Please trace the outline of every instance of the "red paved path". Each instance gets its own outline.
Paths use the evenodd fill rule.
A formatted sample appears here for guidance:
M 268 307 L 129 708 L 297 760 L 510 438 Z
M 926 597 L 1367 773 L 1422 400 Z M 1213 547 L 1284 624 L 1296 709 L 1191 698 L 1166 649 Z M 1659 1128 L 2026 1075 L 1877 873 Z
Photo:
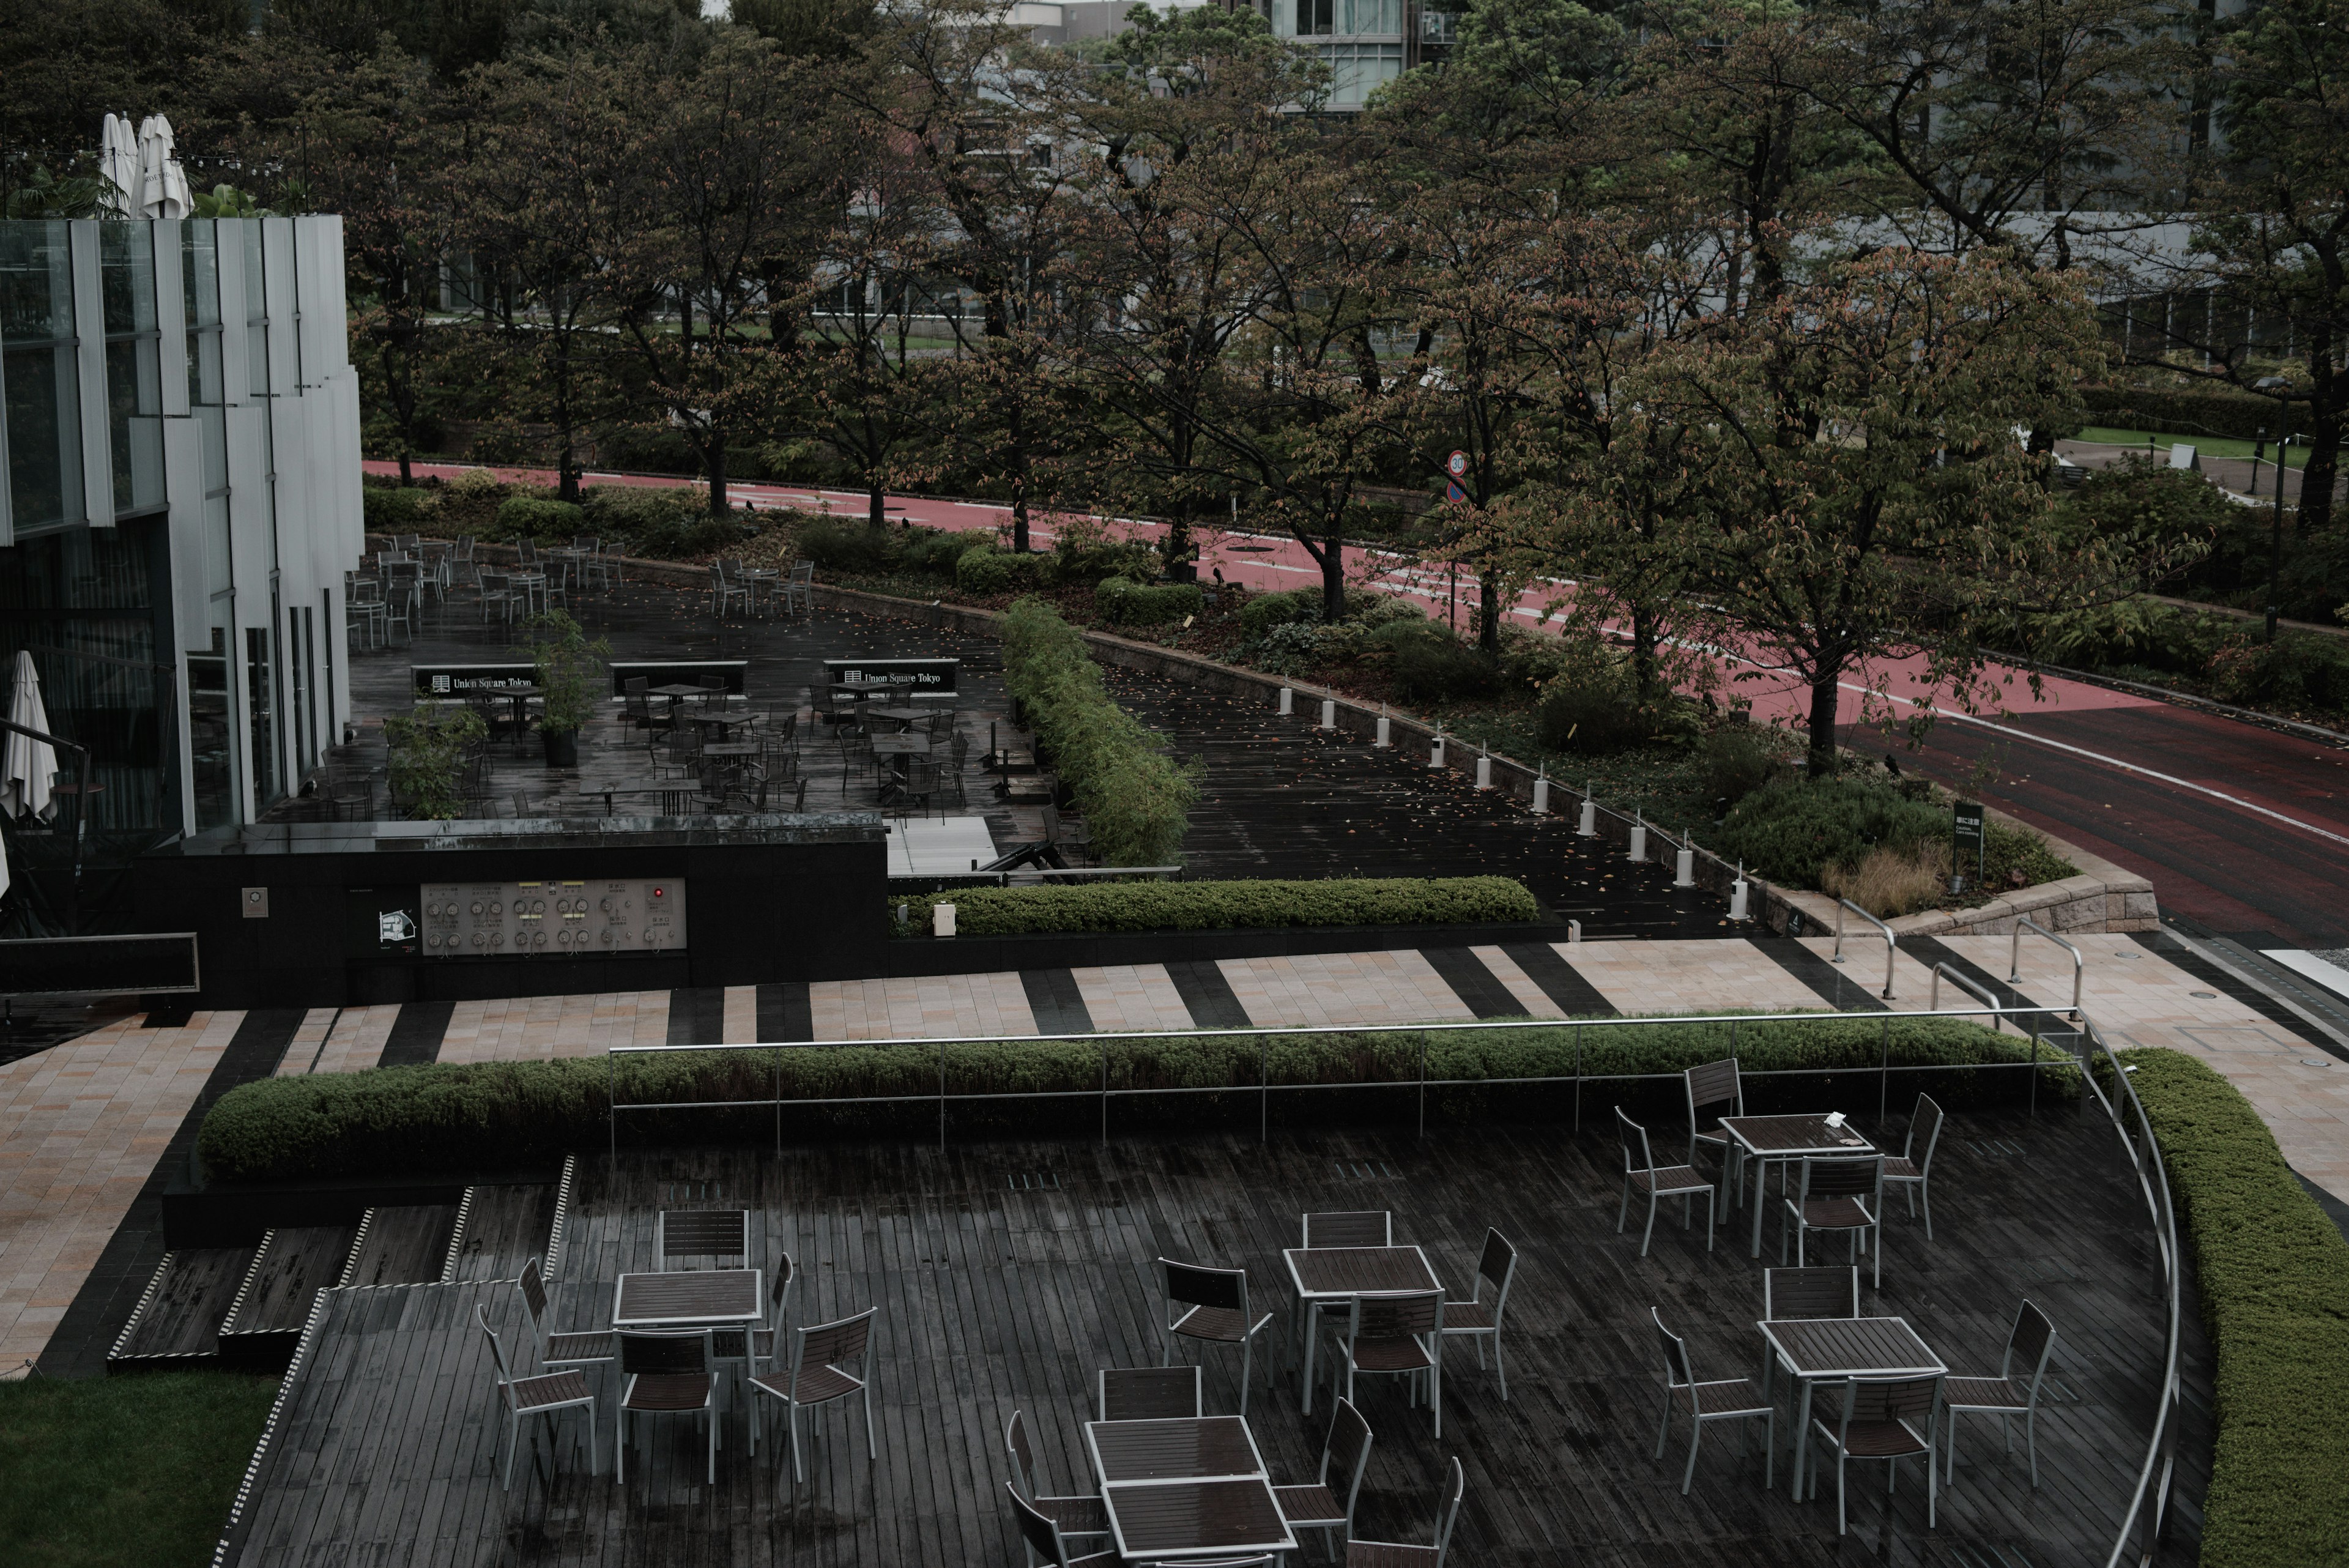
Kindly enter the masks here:
M 2349 944 L 2349 751 L 2189 709 L 2075 680 L 2048 678 L 2037 701 L 2018 674 L 2013 680 L 2009 713 L 1976 722 L 1944 711 L 1921 755 L 1901 752 L 1902 765 L 1961 783 L 1986 753 L 1994 753 L 2002 781 L 1986 794 L 1996 805 L 2152 879 L 2163 906 L 2224 931 L 2270 930 L 2297 945 L 2330 950 Z M 1217 533 L 1204 538 L 1201 568 L 1252 588 L 1287 588 L 1315 584 L 1319 573 L 1294 539 Z M 993 504 L 890 496 L 891 516 L 935 527 L 994 529 L 1008 521 L 1008 512 Z M 1413 595 L 1437 615 L 1450 613 L 1449 580 L 1441 569 L 1388 566 L 1374 557 L 1350 563 L 1349 576 Z M 760 508 L 822 506 L 861 518 L 868 504 L 864 493 L 761 483 L 730 485 L 730 495 Z M 1806 695 L 1781 679 L 1740 683 L 1764 722 L 1805 711 Z M 1558 585 L 1530 590 L 1512 612 L 1531 626 Z M 674 486 L 685 481 L 650 476 L 592 474 L 595 483 Z M 1885 744 L 1856 725 L 1846 726 L 1845 743 L 1880 753 Z M 498 470 L 504 479 L 553 483 L 545 471 Z M 1914 691 L 1913 667 L 1895 669 L 1896 692 Z M 452 475 L 458 465 L 417 465 L 419 474 Z M 368 472 L 396 472 L 396 464 L 367 462 Z M 1034 542 L 1050 544 L 1050 527 L 1038 524 Z

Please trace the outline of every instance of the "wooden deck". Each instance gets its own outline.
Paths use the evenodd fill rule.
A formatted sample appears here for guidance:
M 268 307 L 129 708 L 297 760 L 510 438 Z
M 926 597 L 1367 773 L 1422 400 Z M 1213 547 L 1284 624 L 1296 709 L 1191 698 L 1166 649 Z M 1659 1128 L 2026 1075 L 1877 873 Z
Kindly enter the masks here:
M 1022 1560 L 1001 1504 L 1004 1419 L 1025 1408 L 1050 1489 L 1088 1489 L 1080 1428 L 1098 1366 L 1157 1363 L 1155 1256 L 1242 1263 L 1268 1307 L 1285 1304 L 1280 1260 L 1307 1209 L 1392 1208 L 1399 1241 L 1420 1244 L 1454 1293 L 1465 1295 L 1485 1226 L 1498 1226 L 1523 1252 L 1507 1331 L 1510 1401 L 1466 1348 L 1447 1351 L 1444 1441 L 1386 1379 L 1359 1396 L 1377 1437 L 1359 1517 L 1368 1535 L 1423 1540 L 1442 1459 L 1460 1455 L 1469 1488 L 1452 1560 L 1462 1564 L 1938 1563 L 2014 1566 L 2102 1562 L 2152 1423 L 2163 1338 L 2158 1267 L 2141 1200 L 2108 1124 L 2064 1108 L 2031 1122 L 2013 1114 L 1951 1118 L 1935 1175 L 1936 1243 L 1904 1217 L 1889 1227 L 1883 1290 L 1867 1310 L 1903 1314 L 1959 1373 L 1992 1373 L 2019 1297 L 2040 1302 L 2061 1334 L 2035 1494 L 1986 1418 L 1971 1418 L 1936 1532 L 1925 1531 L 1923 1479 L 1912 1461 L 1888 1507 L 1880 1471 L 1854 1470 L 1853 1533 L 1837 1541 L 1832 1480 L 1815 1506 L 1762 1489 L 1762 1458 L 1713 1428 L 1689 1498 L 1677 1491 L 1685 1428 L 1664 1461 L 1653 1459 L 1659 1393 L 1650 1306 L 1687 1337 L 1702 1376 L 1758 1371 L 1760 1268 L 1725 1231 L 1716 1251 L 1662 1219 L 1651 1257 L 1613 1232 L 1619 1168 L 1610 1139 L 1507 1125 L 1429 1138 L 1381 1131 L 1239 1137 L 822 1147 L 783 1156 L 693 1149 L 580 1161 L 555 1297 L 556 1328 L 605 1327 L 616 1275 L 651 1267 L 654 1211 L 662 1203 L 755 1210 L 769 1264 L 788 1251 L 800 1268 L 792 1317 L 812 1323 L 877 1304 L 878 1463 L 867 1462 L 861 1424 L 837 1406 L 816 1415 L 808 1484 L 793 1487 L 772 1410 L 756 1461 L 747 1456 L 740 1402 L 725 1415 L 717 1485 L 703 1484 L 699 1431 L 680 1418 L 653 1423 L 623 1492 L 611 1480 L 612 1375 L 595 1372 L 604 1473 L 590 1477 L 577 1415 L 533 1443 L 510 1495 L 499 1490 L 491 1457 L 501 1428 L 474 1303 L 517 1341 L 518 1293 L 495 1281 L 328 1292 L 292 1378 L 225 1561 L 244 1563 L 1010 1565 Z M 1278 1480 L 1309 1480 L 1327 1422 L 1326 1403 L 1306 1417 L 1285 1355 L 1273 1391 L 1252 1396 L 1249 1418 Z M 2193 1333 L 2174 1560 L 2191 1561 L 2208 1461 L 2208 1351 Z M 1206 1355 L 1208 1407 L 1235 1407 L 1237 1355 Z

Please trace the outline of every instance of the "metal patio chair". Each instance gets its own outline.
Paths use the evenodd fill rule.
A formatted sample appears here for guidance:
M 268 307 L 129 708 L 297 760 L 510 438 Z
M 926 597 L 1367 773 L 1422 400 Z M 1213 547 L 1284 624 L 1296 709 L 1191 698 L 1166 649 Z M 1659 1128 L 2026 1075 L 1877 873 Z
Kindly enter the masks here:
M 739 599 L 746 615 L 752 611 L 752 594 L 749 584 L 730 579 L 726 573 L 721 563 L 714 560 L 710 566 L 710 582 L 709 590 L 714 616 L 722 617 L 732 603 Z
M 1807 1157 L 1800 1160 L 1798 1192 L 1785 1200 L 1780 1263 L 1785 1263 L 1788 1241 L 1793 1241 L 1795 1263 L 1805 1263 L 1807 1234 L 1816 1231 L 1846 1232 L 1855 1262 L 1859 1250 L 1873 1241 L 1872 1288 L 1881 1288 L 1881 1230 L 1879 1222 L 1885 1159 L 1881 1155 L 1864 1156 Z
M 1349 1540 L 1346 1568 L 1442 1568 L 1464 1497 L 1464 1472 L 1457 1457 L 1450 1460 L 1438 1493 L 1432 1545 Z
M 675 1260 L 688 1258 L 735 1259 L 738 1266 L 749 1266 L 749 1211 L 744 1210 L 661 1210 L 657 1214 L 655 1245 L 657 1268 L 663 1272 L 679 1266 Z
M 1940 1376 L 1899 1378 L 1854 1378 L 1843 1385 L 1839 1412 L 1814 1417 L 1805 1442 L 1822 1438 L 1834 1447 L 1837 1473 L 1838 1535 L 1847 1533 L 1847 1460 L 1884 1460 L 1888 1467 L 1888 1500 L 1896 1481 L 1898 1459 L 1920 1456 L 1926 1460 L 1930 1530 L 1937 1523 L 1938 1480 L 1935 1464 L 1935 1408 L 1941 1394 Z M 1808 1468 L 1810 1497 L 1816 1498 L 1819 1468 L 1815 1460 Z
M 784 1376 L 759 1375 L 749 1379 L 753 1394 L 764 1393 L 783 1403 L 796 1482 L 805 1479 L 797 1417 L 800 1411 L 859 1395 L 862 1400 L 867 1434 L 868 1459 L 878 1459 L 871 1405 L 871 1335 L 878 1307 L 873 1307 L 845 1319 L 791 1331 L 789 1367 Z M 750 1424 L 750 1452 L 756 1453 L 758 1420 L 754 1410 Z
M 1103 1421 L 1199 1417 L 1204 1412 L 1201 1368 L 1194 1366 L 1153 1368 L 1103 1368 L 1097 1375 L 1096 1418 Z
M 1682 1197 L 1684 1230 L 1692 1224 L 1692 1201 L 1698 1195 L 1705 1198 L 1708 1209 L 1708 1251 L 1713 1248 L 1715 1226 L 1714 1207 L 1718 1194 L 1715 1186 L 1692 1166 L 1657 1167 L 1654 1162 L 1646 1128 L 1630 1119 L 1619 1105 L 1615 1109 L 1624 1161 L 1624 1186 L 1616 1233 L 1622 1234 L 1634 1190 L 1644 1193 L 1649 1201 L 1640 1257 L 1648 1256 L 1658 1204 L 1664 1197 Z
M 1445 1304 L 1441 1289 L 1430 1291 L 1371 1293 L 1350 1298 L 1329 1324 L 1339 1357 L 1331 1362 L 1332 1384 L 1342 1367 L 1345 1397 L 1352 1401 L 1357 1373 L 1403 1376 L 1414 1400 L 1423 1379 L 1433 1414 L 1434 1437 L 1441 1438 L 1442 1355 Z
M 1723 1187 L 1742 1192 L 1743 1166 L 1737 1147 L 1719 1127 L 1721 1117 L 1744 1115 L 1741 1076 L 1735 1057 L 1685 1069 L 1682 1074 L 1691 1125 L 1691 1133 L 1686 1164 L 1694 1167 L 1698 1144 L 1709 1146 L 1721 1158 L 1723 1169 Z
M 1472 1338 L 1475 1340 L 1480 1368 L 1484 1366 L 1484 1339 L 1490 1336 L 1502 1401 L 1507 1400 L 1506 1367 L 1502 1358 L 1500 1331 L 1517 1262 L 1517 1251 L 1495 1230 L 1488 1229 L 1471 1299 L 1445 1302 L 1444 1334 Z M 1483 1294 L 1489 1284 L 1495 1293 L 1488 1302 Z
M 610 1364 L 616 1356 L 616 1347 L 612 1332 L 552 1333 L 548 1329 L 549 1293 L 542 1274 L 540 1259 L 533 1257 L 524 1265 L 516 1282 L 536 1340 L 540 1366 L 550 1369 Z
M 1273 1488 L 1276 1501 L 1291 1532 L 1309 1528 L 1322 1529 L 1326 1543 L 1334 1548 L 1334 1532 L 1343 1529 L 1350 1539 L 1360 1490 L 1373 1441 L 1371 1427 L 1350 1401 L 1340 1398 L 1336 1402 L 1315 1483 Z
M 1246 1269 L 1224 1269 L 1182 1263 L 1162 1257 L 1158 1261 L 1161 1268 L 1164 1307 L 1162 1366 L 1170 1365 L 1175 1340 L 1180 1336 L 1207 1343 L 1241 1345 L 1244 1355 L 1238 1413 L 1245 1417 L 1251 1384 L 1255 1340 L 1272 1321 L 1274 1314 L 1254 1314 L 1250 1306 Z M 1268 1356 L 1268 1386 L 1272 1379 L 1272 1362 Z
M 1764 1270 L 1764 1321 L 1811 1320 L 1859 1317 L 1859 1292 L 1856 1265 L 1840 1267 L 1773 1268 Z M 1763 1391 L 1765 1398 L 1770 1397 L 1775 1373 L 1785 1359 L 1774 1350 L 1764 1358 Z
M 1031 1567 L 1040 1561 L 1050 1568 L 1119 1568 L 1125 1561 L 1113 1548 L 1080 1557 L 1071 1556 L 1062 1528 L 1021 1494 L 1016 1483 L 1007 1480 L 1006 1487 Z
M 525 1417 L 544 1415 L 550 1417 L 564 1409 L 579 1408 L 586 1411 L 591 1474 L 599 1472 L 600 1463 L 595 1435 L 594 1397 L 581 1371 L 570 1369 L 516 1378 L 510 1370 L 498 1333 L 490 1325 L 484 1303 L 475 1303 L 475 1316 L 492 1348 L 501 1404 L 507 1416 L 508 1453 L 503 1472 L 503 1487 L 510 1491 L 514 1460 L 520 1448 L 522 1421 Z
M 616 1480 L 624 1486 L 629 1416 L 699 1415 L 708 1428 L 708 1481 L 714 1485 L 719 1428 L 715 1401 L 716 1381 L 710 1368 L 711 1330 L 678 1334 L 617 1333 L 619 1369 L 624 1380 L 616 1417 Z
M 1393 1246 L 1392 1215 L 1388 1210 L 1307 1212 L 1302 1220 L 1303 1246 L 1308 1249 Z
M 1757 1416 L 1765 1421 L 1765 1489 L 1775 1480 L 1775 1404 L 1755 1389 L 1751 1378 L 1698 1381 L 1684 1342 L 1662 1324 L 1660 1310 L 1651 1308 L 1651 1316 L 1659 1335 L 1665 1368 L 1662 1412 L 1655 1457 L 1661 1459 L 1665 1451 L 1673 1410 L 1686 1410 L 1692 1417 L 1691 1443 L 1681 1490 L 1684 1497 L 1691 1489 L 1704 1425 L 1708 1422 L 1734 1419 L 1744 1423 Z M 1750 1424 L 1742 1426 L 1741 1458 L 1750 1449 Z
M 1929 1183 L 1931 1166 L 1944 1118 L 1941 1107 L 1928 1095 L 1920 1095 L 1901 1155 L 1885 1159 L 1884 1181 L 1889 1186 L 1899 1185 L 1907 1188 L 1910 1215 L 1915 1216 L 1921 1199 L 1925 1231 L 1929 1243 L 1932 1239 Z M 1922 1152 L 1919 1151 L 1921 1134 Z
M 2018 1416 L 2023 1417 L 2032 1487 L 2038 1487 L 2035 1449 L 2035 1412 L 2056 1337 L 2051 1320 L 2027 1299 L 2020 1305 L 2002 1361 L 1999 1376 L 1994 1378 L 1945 1376 L 1942 1385 L 1942 1407 L 1947 1416 L 1948 1477 L 1954 1483 L 1956 1417 L 1962 1412 L 1999 1415 L 2007 1454 L 2012 1452 L 2012 1420 Z
M 741 1364 L 746 1377 L 758 1373 L 762 1362 L 771 1365 L 785 1334 L 789 1305 L 795 1281 L 795 1264 L 787 1251 L 777 1265 L 768 1302 L 767 1322 L 763 1326 L 716 1329 L 713 1341 L 713 1360 L 719 1365 Z
M 1046 1495 L 1040 1491 L 1035 1456 L 1022 1412 L 1015 1408 L 1005 1428 L 1006 1450 L 1012 1468 L 1015 1494 L 1050 1520 L 1064 1536 L 1105 1536 L 1111 1533 L 1105 1505 L 1098 1495 Z

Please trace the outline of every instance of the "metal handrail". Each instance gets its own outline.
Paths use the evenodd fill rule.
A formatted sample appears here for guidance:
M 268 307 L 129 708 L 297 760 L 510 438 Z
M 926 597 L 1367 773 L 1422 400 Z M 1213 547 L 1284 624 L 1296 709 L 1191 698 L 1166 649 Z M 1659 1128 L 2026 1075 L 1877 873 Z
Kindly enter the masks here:
M 2106 1568 L 2119 1568 L 2129 1560 L 2134 1540 L 2137 1568 L 2152 1568 L 2166 1525 L 2175 1470 L 2181 1397 L 2182 1270 L 2174 1203 L 2158 1143 L 2142 1104 L 2128 1078 L 2134 1069 L 2121 1064 L 2099 1032 L 2083 1017 L 2083 1033 L 2094 1052 L 2100 1052 L 2112 1071 L 2116 1098 L 2106 1097 L 2092 1070 L 2083 1073 L 2084 1083 L 2107 1111 L 2137 1172 L 2155 1228 L 2168 1295 L 2164 1378 L 2155 1424 L 2127 1507 L 2106 1560 Z M 2116 1099 L 2125 1099 L 2137 1125 L 2134 1137 Z
M 1887 970 L 1885 986 L 1880 994 L 1884 1000 L 1893 1000 L 1895 993 L 1895 958 L 1897 948 L 1897 936 L 1887 923 L 1848 899 L 1838 898 L 1832 962 L 1840 963 L 1844 961 L 1841 951 L 1844 934 L 1843 911 L 1849 910 L 1877 927 L 1887 943 Z
M 1929 995 L 1929 1011 L 1938 1010 L 1938 991 L 1940 982 L 1945 976 L 1956 986 L 1986 1003 L 1992 1009 L 1992 1031 L 1997 1032 L 2001 1004 L 1995 995 L 1956 971 L 1947 961 L 1934 964 Z
M 2019 968 L 2020 945 L 2023 932 L 2027 929 L 2056 943 L 2071 954 L 2075 967 L 2071 1017 L 2075 1023 L 2082 1021 L 2081 1008 L 2085 962 L 2083 953 L 2075 945 L 2027 918 L 2019 919 L 2012 938 L 2009 984 L 2019 984 L 2022 979 Z

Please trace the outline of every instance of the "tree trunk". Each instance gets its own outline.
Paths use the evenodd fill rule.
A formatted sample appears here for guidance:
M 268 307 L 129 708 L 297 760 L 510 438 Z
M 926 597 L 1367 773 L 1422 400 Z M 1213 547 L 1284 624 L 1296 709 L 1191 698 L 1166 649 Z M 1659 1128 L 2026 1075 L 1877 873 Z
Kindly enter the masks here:
M 2330 524 L 2342 432 L 2342 411 L 2339 394 L 2349 377 L 2337 376 L 2332 366 L 2329 341 L 2320 349 L 2313 349 L 2310 358 L 2313 386 L 2307 438 L 2308 459 L 2303 470 L 2295 532 L 2302 537 Z
M 403 437 L 398 456 L 399 477 L 401 485 L 407 487 L 411 486 L 413 483 L 409 445 Z
M 1658 672 L 1658 618 L 1651 608 L 1636 605 L 1631 611 L 1632 643 L 1631 659 L 1636 692 L 1642 701 L 1651 701 L 1657 696 Z
M 885 486 L 876 479 L 871 483 L 868 493 L 868 507 L 867 524 L 874 528 L 883 528 L 886 526 Z
M 1013 494 L 1012 509 L 1013 527 L 1012 545 L 1014 553 L 1026 554 L 1030 550 L 1026 466 L 1022 462 L 1012 474 Z M 1009 439 L 1007 445 L 1013 453 L 1024 453 L 1024 405 L 1015 398 L 1010 408 L 1007 423 Z
M 1835 770 L 1839 699 L 1839 666 L 1832 670 L 1823 670 L 1815 680 L 1811 689 L 1807 770 L 1812 778 L 1831 777 Z
M 726 448 L 723 431 L 713 430 L 704 454 L 709 486 L 709 511 L 714 515 L 723 515 L 729 509 L 727 495 Z
M 1169 520 L 1166 535 L 1162 545 L 1164 575 L 1169 582 L 1192 582 L 1196 577 L 1195 566 L 1190 558 L 1192 552 L 1192 530 L 1189 517 L 1179 513 Z
M 1322 576 L 1324 624 L 1336 626 L 1345 615 L 1344 586 L 1344 536 L 1340 518 L 1333 515 L 1329 521 L 1319 561 Z
M 1479 573 L 1480 604 L 1479 648 L 1487 655 L 1497 661 L 1500 650 L 1500 629 L 1502 611 L 1498 584 L 1490 573 Z

